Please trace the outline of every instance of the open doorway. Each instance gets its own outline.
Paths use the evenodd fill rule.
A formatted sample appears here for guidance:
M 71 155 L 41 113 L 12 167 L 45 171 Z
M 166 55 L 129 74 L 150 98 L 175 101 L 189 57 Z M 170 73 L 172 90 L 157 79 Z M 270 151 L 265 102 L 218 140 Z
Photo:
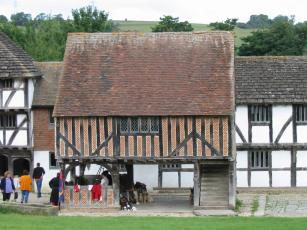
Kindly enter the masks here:
M 26 171 L 30 172 L 30 164 L 29 160 L 22 158 L 20 158 L 13 161 L 13 172 L 14 176 L 21 176 L 23 172 L 23 170 L 28 170 Z
M 8 158 L 4 155 L 0 155 L 0 176 L 3 176 L 6 170 L 7 171 L 8 169 Z

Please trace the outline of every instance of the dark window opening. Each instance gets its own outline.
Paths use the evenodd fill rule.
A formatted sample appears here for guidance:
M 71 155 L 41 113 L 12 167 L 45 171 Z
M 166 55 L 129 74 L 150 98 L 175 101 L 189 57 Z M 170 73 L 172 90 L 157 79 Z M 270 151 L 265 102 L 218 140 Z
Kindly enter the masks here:
M 268 168 L 269 166 L 269 152 L 267 151 L 255 151 L 251 152 L 251 167 L 254 168 Z
M 3 88 L 4 88 L 8 89 L 13 88 L 13 79 L 4 79 L 6 80 L 2 80 L 2 82 Z
M 55 121 L 53 115 L 53 108 L 48 110 L 49 122 L 50 125 L 54 125 Z
M 149 130 L 149 123 L 148 125 L 149 122 L 147 118 L 141 118 L 141 132 L 143 133 L 147 133 Z
M 58 168 L 58 163 L 54 152 L 50 152 L 49 154 L 50 158 L 49 163 L 50 168 Z
M 270 122 L 270 106 L 262 105 L 252 105 L 251 107 L 250 105 L 251 113 L 251 122 Z
M 132 133 L 136 133 L 139 132 L 139 123 L 137 118 L 131 118 L 131 124 L 130 128 L 131 126 L 131 131 Z
M 296 112 L 296 121 L 299 123 L 307 123 L 307 105 L 297 105 L 295 106 Z
M 128 118 L 122 118 L 120 121 L 120 131 L 124 133 L 127 133 L 128 131 Z

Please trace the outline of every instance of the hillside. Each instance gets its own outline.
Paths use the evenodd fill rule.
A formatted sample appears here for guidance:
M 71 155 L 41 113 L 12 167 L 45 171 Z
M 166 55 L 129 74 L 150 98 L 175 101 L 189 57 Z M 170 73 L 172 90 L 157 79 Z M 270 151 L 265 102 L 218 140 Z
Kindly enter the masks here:
M 147 32 L 151 32 L 151 27 L 155 26 L 158 22 L 156 21 L 113 21 L 117 24 L 119 31 L 128 31 Z M 237 28 L 234 30 L 236 47 L 240 46 L 242 41 L 241 42 L 241 38 L 248 36 L 253 30 L 254 29 L 245 29 Z M 194 31 L 205 31 L 210 30 L 210 28 L 207 24 L 193 23 L 192 24 Z

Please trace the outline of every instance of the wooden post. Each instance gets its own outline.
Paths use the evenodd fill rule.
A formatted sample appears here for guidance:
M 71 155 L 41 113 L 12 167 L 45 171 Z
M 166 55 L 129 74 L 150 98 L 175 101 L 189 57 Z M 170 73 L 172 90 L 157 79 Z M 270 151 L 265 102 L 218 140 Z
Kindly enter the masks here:
M 119 168 L 118 164 L 113 164 L 112 167 L 112 172 L 113 186 L 114 202 L 114 207 L 118 207 L 120 206 L 119 203 L 120 190 L 119 189 L 120 184 L 119 177 Z
M 230 209 L 234 209 L 236 204 L 236 168 L 235 161 L 231 161 L 230 163 L 229 161 L 229 207 Z
M 196 162 L 194 165 L 194 207 L 196 207 L 200 206 L 200 181 L 201 177 L 200 176 L 200 166 L 199 162 Z
M 162 173 L 163 175 L 162 169 L 162 165 L 159 164 L 158 167 L 158 188 L 161 189 L 162 187 L 162 182 L 163 178 L 161 177 L 163 176 Z

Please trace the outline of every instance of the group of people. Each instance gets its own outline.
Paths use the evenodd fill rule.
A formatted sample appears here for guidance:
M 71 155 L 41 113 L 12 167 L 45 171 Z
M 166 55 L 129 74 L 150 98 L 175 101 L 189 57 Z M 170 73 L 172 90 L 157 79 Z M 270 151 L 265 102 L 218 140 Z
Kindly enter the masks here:
M 41 196 L 42 181 L 45 173 L 44 169 L 40 166 L 40 163 L 37 163 L 37 167 L 36 167 L 33 172 L 32 179 L 27 170 L 23 170 L 22 174 L 19 179 L 19 188 L 21 192 L 21 203 L 28 203 L 29 195 L 29 194 L 32 190 L 32 183 L 33 179 L 36 183 L 37 189 L 37 197 L 40 198 Z M 3 201 L 8 201 L 12 198 L 11 197 L 13 193 L 15 201 L 18 197 L 18 194 L 16 190 L 16 186 L 15 186 L 12 173 L 10 171 L 6 171 L 3 178 L 1 179 L 0 184 L 0 189 L 2 193 L 3 197 Z

